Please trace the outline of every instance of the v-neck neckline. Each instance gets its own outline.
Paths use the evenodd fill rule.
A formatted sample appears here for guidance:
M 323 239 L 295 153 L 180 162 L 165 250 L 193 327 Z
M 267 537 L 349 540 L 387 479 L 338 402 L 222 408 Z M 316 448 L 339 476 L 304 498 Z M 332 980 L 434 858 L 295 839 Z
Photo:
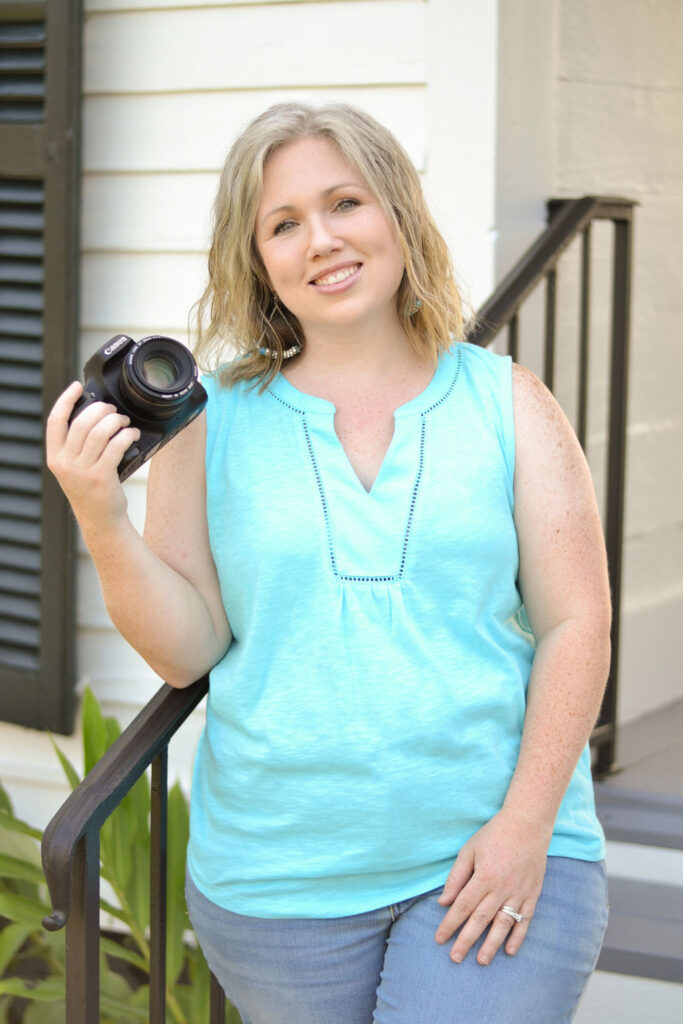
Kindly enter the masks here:
M 366 488 L 353 465 L 335 429 L 334 422 L 336 407 L 333 402 L 300 390 L 295 387 L 280 371 L 269 386 L 268 391 L 294 411 L 306 415 L 321 416 L 327 418 L 337 446 L 360 494 L 370 500 L 376 493 L 378 484 L 386 474 L 393 450 L 397 443 L 397 421 L 424 414 L 441 400 L 451 386 L 455 370 L 451 358 L 452 352 L 441 352 L 433 376 L 424 389 L 414 397 L 396 408 L 393 413 L 394 421 L 394 431 L 381 463 L 370 488 Z

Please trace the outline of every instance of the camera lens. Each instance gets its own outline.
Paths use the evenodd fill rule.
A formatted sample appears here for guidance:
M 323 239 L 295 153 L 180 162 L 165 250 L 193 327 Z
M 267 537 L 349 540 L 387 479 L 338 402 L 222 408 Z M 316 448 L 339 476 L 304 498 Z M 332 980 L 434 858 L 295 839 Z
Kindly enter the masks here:
M 197 367 L 191 354 L 185 346 L 174 339 L 163 336 L 152 336 L 142 339 L 127 356 L 122 368 L 120 384 L 128 405 L 136 407 L 144 418 L 155 420 L 171 417 L 186 400 L 197 380 Z
M 166 390 L 173 387 L 176 380 L 177 373 L 176 368 L 170 360 L 166 357 L 154 355 L 142 361 L 141 371 L 146 383 L 157 389 Z

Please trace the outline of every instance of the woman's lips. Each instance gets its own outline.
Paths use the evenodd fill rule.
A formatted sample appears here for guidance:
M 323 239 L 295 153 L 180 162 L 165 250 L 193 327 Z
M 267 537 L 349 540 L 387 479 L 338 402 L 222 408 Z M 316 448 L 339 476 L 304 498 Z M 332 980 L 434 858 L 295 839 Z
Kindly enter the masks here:
M 362 264 L 356 263 L 332 270 L 310 282 L 315 287 L 326 292 L 342 290 L 352 282 L 357 276 L 361 268 Z

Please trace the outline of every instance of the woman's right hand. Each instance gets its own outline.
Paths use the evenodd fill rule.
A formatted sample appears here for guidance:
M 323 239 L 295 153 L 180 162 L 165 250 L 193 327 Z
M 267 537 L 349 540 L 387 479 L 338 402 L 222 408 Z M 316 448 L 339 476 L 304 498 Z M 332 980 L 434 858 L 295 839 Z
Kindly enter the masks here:
M 130 426 L 130 418 L 119 413 L 112 404 L 96 402 L 88 406 L 69 424 L 69 417 L 84 388 L 79 382 L 73 382 L 57 399 L 48 417 L 46 431 L 46 451 L 47 465 L 57 479 L 83 529 L 91 528 L 102 529 L 116 524 L 127 513 L 127 500 L 118 477 L 117 467 L 129 446 L 140 438 L 140 430 Z

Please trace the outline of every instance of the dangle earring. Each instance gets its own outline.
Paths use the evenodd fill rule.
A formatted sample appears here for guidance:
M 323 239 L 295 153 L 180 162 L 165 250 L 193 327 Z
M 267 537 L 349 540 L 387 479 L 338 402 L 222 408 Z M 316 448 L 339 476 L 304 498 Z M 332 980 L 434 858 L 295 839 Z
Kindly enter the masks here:
M 269 327 L 273 330 L 272 325 L 272 320 L 277 311 L 280 315 L 291 328 L 290 322 L 279 305 L 277 296 L 273 293 L 273 306 L 271 311 L 266 320 L 266 324 L 260 337 L 257 343 L 257 348 L 260 355 L 267 356 L 275 360 L 278 356 L 277 351 L 261 344 L 267 332 Z M 298 354 L 302 351 L 302 346 L 297 340 L 293 345 L 282 352 L 282 359 L 288 359 Z

